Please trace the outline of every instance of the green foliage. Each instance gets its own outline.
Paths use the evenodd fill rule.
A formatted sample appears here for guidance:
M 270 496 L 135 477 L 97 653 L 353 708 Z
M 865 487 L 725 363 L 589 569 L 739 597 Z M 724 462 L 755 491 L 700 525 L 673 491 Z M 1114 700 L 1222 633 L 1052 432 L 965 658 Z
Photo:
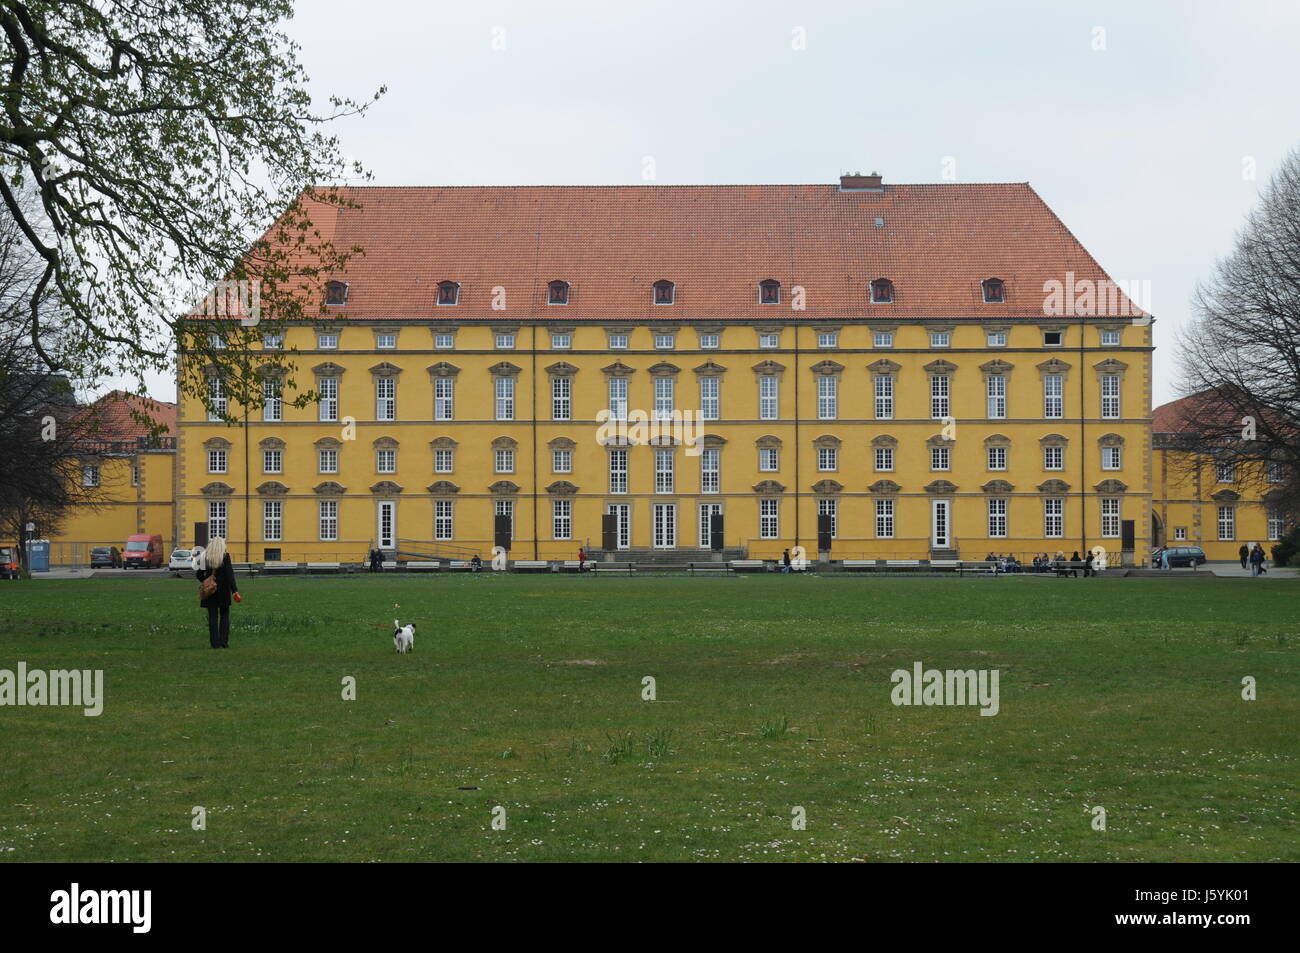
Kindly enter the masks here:
M 170 371 L 177 343 L 197 357 L 183 384 L 188 392 L 203 392 L 205 364 L 224 372 L 232 398 L 256 397 L 259 355 L 246 347 L 263 329 L 226 321 L 227 348 L 215 350 L 208 342 L 209 320 L 192 330 L 183 318 L 218 281 L 256 282 L 269 324 L 316 314 L 322 275 L 337 273 L 360 248 L 338 248 L 312 223 L 312 210 L 350 204 L 335 186 L 364 172 L 342 156 L 337 139 L 323 130 L 331 120 L 364 112 L 366 104 L 333 96 L 324 110 L 314 108 L 297 47 L 282 30 L 293 13 L 292 0 L 171 0 L 118 0 L 112 4 L 54 0 L 5 0 L 0 5 L 0 66 L 5 74 L 5 119 L 0 128 L 0 204 L 18 224 L 41 269 L 31 300 L 52 294 L 59 312 L 60 353 L 44 349 L 42 317 L 34 306 L 26 317 L 28 333 L 48 369 L 66 370 L 79 379 Z M 220 315 L 222 307 L 201 309 L 202 314 Z

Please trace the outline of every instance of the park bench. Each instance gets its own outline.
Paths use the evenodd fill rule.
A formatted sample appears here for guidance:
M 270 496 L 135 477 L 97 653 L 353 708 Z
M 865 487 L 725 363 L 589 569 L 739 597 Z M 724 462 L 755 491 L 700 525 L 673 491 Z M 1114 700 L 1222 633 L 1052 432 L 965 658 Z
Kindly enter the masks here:
M 515 571 L 522 572 L 542 572 L 551 571 L 550 563 L 544 560 L 516 560 L 510 563 L 510 568 Z
M 888 569 L 918 569 L 921 565 L 920 559 L 887 559 L 884 566 Z
M 581 562 L 578 560 L 565 560 L 560 567 L 560 571 L 567 572 L 592 571 L 597 564 L 592 560 L 586 560 Z
M 256 576 L 258 572 L 258 564 L 250 562 L 235 562 L 231 564 L 235 573 L 248 576 Z
M 296 562 L 280 561 L 268 561 L 263 564 L 263 573 L 268 574 L 282 574 L 297 573 L 300 564 Z
M 439 571 L 442 565 L 437 561 L 408 561 L 405 565 L 406 571 L 422 572 Z
M 597 575 L 609 573 L 619 573 L 627 575 L 632 575 L 636 570 L 636 565 L 631 562 L 599 562 L 593 564 L 593 574 Z
M 386 560 L 381 562 L 381 568 L 383 571 L 396 570 L 398 566 L 398 562 L 395 560 Z
M 764 560 L 758 559 L 744 559 L 742 560 L 732 560 L 727 564 L 734 572 L 761 572 L 765 570 L 765 564 Z
M 467 560 L 449 560 L 446 567 L 449 571 L 468 572 L 473 570 L 471 563 Z
M 1052 562 L 1052 568 L 1057 577 L 1065 577 L 1070 574 L 1076 572 L 1081 576 L 1087 565 L 1084 561 L 1063 560 Z
M 953 570 L 959 570 L 961 567 L 961 561 L 956 559 L 945 559 L 933 560 L 929 560 L 930 569 Z
M 998 574 L 997 563 L 993 561 L 981 560 L 974 561 L 962 561 L 958 570 L 959 574 L 971 573 Z
M 337 562 L 307 562 L 306 567 L 307 573 L 338 573 L 341 569 L 341 564 Z
M 871 559 L 846 559 L 841 561 L 841 569 L 845 571 L 874 571 L 877 567 L 877 560 Z
M 697 573 L 714 574 L 728 574 L 733 570 L 726 563 L 714 561 L 704 562 L 695 562 L 693 561 L 688 563 L 688 573 L 692 575 Z

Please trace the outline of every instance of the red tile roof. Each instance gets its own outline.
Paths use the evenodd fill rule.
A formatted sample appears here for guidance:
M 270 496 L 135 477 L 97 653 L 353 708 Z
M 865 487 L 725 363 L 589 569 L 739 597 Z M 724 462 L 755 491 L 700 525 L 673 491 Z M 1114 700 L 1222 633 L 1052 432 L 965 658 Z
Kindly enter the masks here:
M 177 408 L 175 404 L 164 402 L 118 390 L 106 394 L 82 410 L 83 419 L 88 419 L 94 438 L 106 441 L 126 441 L 150 435 L 148 421 L 162 424 L 167 428 L 161 435 L 174 435 L 176 431 Z M 144 422 L 136 418 L 139 414 L 148 419 Z
M 362 208 L 317 207 L 317 227 L 339 247 L 364 247 L 339 277 L 349 283 L 348 302 L 326 312 L 351 319 L 375 320 L 441 317 L 450 321 L 543 318 L 554 320 L 789 320 L 1043 317 L 1044 281 L 1108 279 L 1105 272 L 1027 183 L 886 185 L 882 191 L 841 191 L 838 185 L 547 187 L 359 187 L 342 190 Z M 869 281 L 890 278 L 897 294 L 894 304 L 870 304 Z M 980 281 L 993 276 L 1006 281 L 1006 303 L 984 304 Z M 460 304 L 435 306 L 436 284 L 445 279 L 461 282 Z M 652 305 L 651 285 L 660 278 L 676 282 L 676 304 Z M 546 285 L 555 278 L 572 283 L 568 306 L 546 304 Z M 758 304 L 758 283 L 770 277 L 783 283 L 780 305 Z M 790 288 L 806 288 L 806 311 L 790 310 Z M 493 287 L 507 289 L 506 311 L 491 309 Z

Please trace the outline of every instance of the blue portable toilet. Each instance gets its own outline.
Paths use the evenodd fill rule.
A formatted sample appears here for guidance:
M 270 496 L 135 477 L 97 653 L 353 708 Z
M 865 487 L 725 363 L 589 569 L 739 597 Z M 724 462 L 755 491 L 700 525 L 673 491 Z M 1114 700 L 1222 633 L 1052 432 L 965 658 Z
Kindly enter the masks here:
M 50 540 L 28 540 L 26 545 L 27 563 L 29 572 L 45 572 L 50 570 Z

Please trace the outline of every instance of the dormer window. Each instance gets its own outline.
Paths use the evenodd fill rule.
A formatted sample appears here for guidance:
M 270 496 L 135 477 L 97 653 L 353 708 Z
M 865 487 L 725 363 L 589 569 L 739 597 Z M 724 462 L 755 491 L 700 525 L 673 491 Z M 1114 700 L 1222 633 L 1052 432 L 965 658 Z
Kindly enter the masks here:
M 985 303 L 1005 303 L 1005 286 L 1003 281 L 998 278 L 987 278 L 982 283 L 983 299 Z
M 437 304 L 441 305 L 455 306 L 458 302 L 460 284 L 453 281 L 445 280 L 438 283 L 437 300 Z
M 759 300 L 761 304 L 780 304 L 780 282 L 774 279 L 767 279 L 759 282 Z
M 653 285 L 653 303 L 656 305 L 673 305 L 675 298 L 675 286 L 673 282 L 666 280 L 658 280 Z
M 562 280 L 555 280 L 548 283 L 548 304 L 553 305 L 567 305 L 569 298 L 569 283 Z
M 346 304 L 348 292 L 348 284 L 341 281 L 328 281 L 325 286 L 325 305 L 342 305 Z
M 894 287 L 891 280 L 884 278 L 879 278 L 872 281 L 870 285 L 871 291 L 871 301 L 874 303 L 893 303 L 894 299 Z

